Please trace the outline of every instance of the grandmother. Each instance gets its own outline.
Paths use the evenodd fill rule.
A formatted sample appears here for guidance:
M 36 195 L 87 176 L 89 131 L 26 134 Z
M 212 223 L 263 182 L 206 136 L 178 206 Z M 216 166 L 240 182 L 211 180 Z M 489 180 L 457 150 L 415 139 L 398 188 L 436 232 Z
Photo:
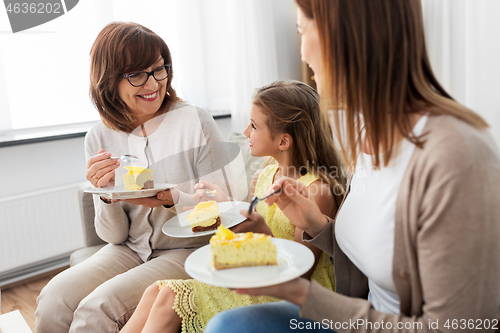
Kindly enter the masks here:
M 36 320 L 36 332 L 41 333 L 86 332 L 117 332 L 131 315 L 146 288 L 156 280 L 189 278 L 184 269 L 184 261 L 193 250 L 209 242 L 207 237 L 183 238 L 172 238 L 163 234 L 161 229 L 164 223 L 178 213 L 176 207 L 191 206 L 195 204 L 191 197 L 200 176 L 223 185 L 214 166 L 214 157 L 211 150 L 201 148 L 223 139 L 212 117 L 205 111 L 182 101 L 171 86 L 174 71 L 169 48 L 161 38 L 146 27 L 133 23 L 114 22 L 108 25 L 100 32 L 91 50 L 90 95 L 102 119 L 86 134 L 85 145 L 87 159 L 86 177 L 96 188 L 121 184 L 125 171 L 119 161 L 109 157 L 132 154 L 140 158 L 136 165 L 153 169 L 156 183 L 168 183 L 179 184 L 176 188 L 160 192 L 155 196 L 141 199 L 111 200 L 94 195 L 95 225 L 98 236 L 109 243 L 90 258 L 54 277 L 42 291 L 37 301 Z

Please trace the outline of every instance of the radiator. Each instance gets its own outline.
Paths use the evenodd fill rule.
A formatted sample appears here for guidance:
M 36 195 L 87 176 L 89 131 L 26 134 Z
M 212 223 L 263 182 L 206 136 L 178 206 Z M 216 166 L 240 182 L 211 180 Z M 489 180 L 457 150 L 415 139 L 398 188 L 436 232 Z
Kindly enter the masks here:
M 17 275 L 26 274 L 36 267 L 44 267 L 47 271 L 47 265 L 62 258 L 67 258 L 71 252 L 84 246 L 81 218 L 79 210 L 78 191 L 81 183 L 0 199 L 0 286 L 7 278 L 11 280 Z

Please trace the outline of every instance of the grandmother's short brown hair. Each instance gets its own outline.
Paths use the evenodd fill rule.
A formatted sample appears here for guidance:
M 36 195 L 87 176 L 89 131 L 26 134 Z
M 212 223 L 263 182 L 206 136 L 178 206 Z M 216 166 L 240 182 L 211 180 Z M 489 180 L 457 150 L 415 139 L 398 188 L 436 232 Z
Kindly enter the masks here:
M 105 125 L 115 130 L 130 133 L 134 128 L 130 110 L 118 95 L 118 84 L 123 78 L 120 74 L 143 70 L 151 66 L 158 61 L 159 55 L 163 58 L 166 64 L 172 64 L 170 51 L 163 39 L 149 29 L 139 24 L 128 22 L 113 22 L 104 27 L 95 40 L 90 53 L 91 60 L 90 75 L 90 96 L 100 115 Z M 171 86 L 173 75 L 173 67 L 167 80 L 165 98 L 160 109 L 167 107 L 173 102 L 179 100 L 175 91 Z

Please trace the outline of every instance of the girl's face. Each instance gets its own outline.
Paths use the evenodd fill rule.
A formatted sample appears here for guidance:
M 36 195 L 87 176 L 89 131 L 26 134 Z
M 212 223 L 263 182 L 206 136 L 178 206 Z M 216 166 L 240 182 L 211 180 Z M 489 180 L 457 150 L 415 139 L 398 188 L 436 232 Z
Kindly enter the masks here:
M 318 29 L 315 21 L 307 17 L 299 7 L 297 10 L 297 26 L 298 32 L 301 37 L 301 53 L 302 61 L 310 67 L 314 73 L 315 80 L 319 91 L 319 87 L 322 61 L 321 60 L 320 43 Z
M 133 118 L 138 123 L 135 125 L 139 125 L 152 118 L 160 108 L 165 97 L 167 80 L 158 81 L 152 76 L 150 76 L 144 85 L 137 87 L 132 86 L 126 78 L 122 78 L 118 86 L 118 94 L 125 104 L 129 107 L 133 114 Z M 163 58 L 160 58 L 154 65 L 142 70 L 149 72 L 164 64 Z
M 280 153 L 279 146 L 280 140 L 278 135 L 275 135 L 275 139 L 272 139 L 271 133 L 269 128 L 267 125 L 267 116 L 261 108 L 253 104 L 250 114 L 250 123 L 244 131 L 244 135 L 249 138 L 250 152 L 252 156 L 275 156 Z

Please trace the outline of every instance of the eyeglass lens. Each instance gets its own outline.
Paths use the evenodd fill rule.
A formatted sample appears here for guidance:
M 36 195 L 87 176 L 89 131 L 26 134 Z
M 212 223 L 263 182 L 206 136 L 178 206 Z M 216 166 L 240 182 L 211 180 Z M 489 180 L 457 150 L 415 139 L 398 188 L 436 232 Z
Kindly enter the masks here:
M 149 78 L 149 74 L 145 72 L 139 72 L 137 73 L 133 73 L 129 75 L 129 81 L 132 85 L 136 86 L 140 86 L 144 85 Z M 167 78 L 168 74 L 167 66 L 161 66 L 154 70 L 153 74 L 152 74 L 157 81 L 159 81 L 163 80 Z

